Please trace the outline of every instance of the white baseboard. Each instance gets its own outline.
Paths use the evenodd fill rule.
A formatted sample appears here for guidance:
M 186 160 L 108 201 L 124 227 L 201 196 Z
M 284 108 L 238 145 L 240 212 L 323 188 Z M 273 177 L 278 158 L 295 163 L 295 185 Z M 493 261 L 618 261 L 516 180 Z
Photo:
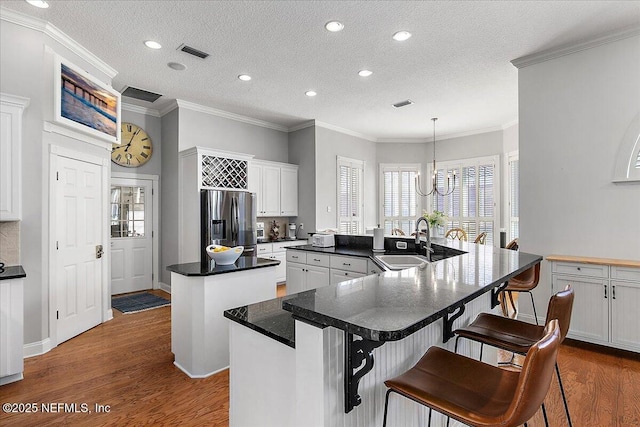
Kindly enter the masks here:
M 528 314 L 520 312 L 518 312 L 517 317 L 517 319 L 526 322 L 533 324 L 536 324 L 534 316 L 532 314 Z M 544 325 L 545 319 L 545 318 L 540 319 L 540 317 L 538 317 L 538 325 Z
M 5 376 L 0 378 L 0 386 L 14 382 L 19 381 L 24 379 L 22 371 L 21 373 Z
M 107 315 L 105 321 L 102 323 L 109 321 L 113 319 L 113 309 L 109 309 L 107 312 Z
M 164 291 L 170 294 L 171 294 L 171 285 L 165 284 L 167 283 L 159 282 L 159 289 Z
M 32 357 L 44 354 L 48 352 L 52 349 L 52 346 L 50 338 L 43 339 L 44 340 L 37 342 L 25 344 L 23 347 L 23 352 L 24 358 Z
M 194 375 L 181 366 L 178 362 L 174 361 L 174 365 L 184 373 L 188 376 L 193 379 L 204 379 L 223 371 L 229 369 L 229 366 L 227 366 L 209 373 L 198 375 Z

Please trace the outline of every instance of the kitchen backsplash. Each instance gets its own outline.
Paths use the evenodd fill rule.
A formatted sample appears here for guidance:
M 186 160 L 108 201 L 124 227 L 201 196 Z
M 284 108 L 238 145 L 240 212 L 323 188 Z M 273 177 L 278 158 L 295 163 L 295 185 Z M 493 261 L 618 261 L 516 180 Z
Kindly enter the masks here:
M 0 222 L 0 261 L 8 265 L 13 265 L 20 264 L 20 221 L 13 221 L 11 222 Z
M 285 238 L 289 237 L 288 222 L 288 218 L 278 217 L 258 217 L 257 220 L 259 222 L 264 222 L 265 239 L 269 239 L 272 225 L 275 220 L 278 226 L 279 232 L 279 238 Z M 302 232 L 299 229 L 298 233 Z

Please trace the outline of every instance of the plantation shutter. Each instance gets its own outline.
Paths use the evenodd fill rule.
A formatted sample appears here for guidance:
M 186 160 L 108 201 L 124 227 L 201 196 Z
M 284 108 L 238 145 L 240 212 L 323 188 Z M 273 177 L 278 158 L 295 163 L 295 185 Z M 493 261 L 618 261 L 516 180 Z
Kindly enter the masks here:
M 340 234 L 359 234 L 363 233 L 363 216 L 364 162 L 338 157 L 337 164 L 338 175 L 337 179 L 338 183 L 338 230 Z
M 419 214 L 418 209 L 418 203 L 415 186 L 415 179 L 420 167 L 420 164 L 403 164 L 399 165 L 381 164 L 381 181 L 383 184 L 383 197 L 382 221 L 386 234 L 391 234 L 394 229 L 400 229 L 407 235 L 411 234 L 415 227 L 415 220 Z
M 519 161 L 517 157 L 509 161 L 509 235 L 511 240 L 519 237 Z

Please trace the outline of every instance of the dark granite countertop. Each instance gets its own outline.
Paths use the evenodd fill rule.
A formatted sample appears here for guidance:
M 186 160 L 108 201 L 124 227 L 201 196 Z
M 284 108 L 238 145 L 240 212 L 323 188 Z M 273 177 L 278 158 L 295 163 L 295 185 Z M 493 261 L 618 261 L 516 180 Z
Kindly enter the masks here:
M 291 312 L 297 318 L 322 326 L 332 326 L 374 341 L 390 341 L 402 339 L 444 316 L 447 310 L 474 299 L 541 261 L 542 256 L 496 248 L 489 246 L 455 242 L 442 242 L 442 244 L 457 250 L 465 250 L 467 253 L 405 270 L 387 272 L 355 279 L 300 293 L 283 303 L 283 309 Z
M 275 266 L 279 265 L 281 261 L 263 258 L 247 256 L 241 256 L 235 264 L 227 265 L 214 265 L 213 261 L 202 263 L 198 262 L 178 264 L 167 266 L 167 270 L 173 272 L 186 276 L 205 276 L 229 273 L 246 270 Z
M 26 277 L 26 273 L 21 265 L 17 265 L 13 266 L 4 266 L 0 271 L 0 280 L 6 280 L 18 278 L 22 278 Z
M 403 338 L 444 316 L 448 309 L 473 300 L 542 260 L 541 256 L 464 242 L 433 238 L 433 243 L 449 250 L 466 253 L 403 271 L 390 271 L 355 279 L 289 296 L 243 307 L 225 312 L 226 317 L 293 347 L 295 318 L 320 326 L 332 326 L 374 341 L 391 341 Z M 368 257 L 374 255 L 371 249 L 338 247 L 319 248 L 306 245 L 295 249 L 331 254 Z M 264 326 L 271 321 L 271 326 Z
M 227 310 L 224 312 L 224 316 L 247 327 L 272 338 L 290 347 L 295 348 L 295 323 L 291 313 L 282 309 L 282 301 L 294 297 L 288 296 Z

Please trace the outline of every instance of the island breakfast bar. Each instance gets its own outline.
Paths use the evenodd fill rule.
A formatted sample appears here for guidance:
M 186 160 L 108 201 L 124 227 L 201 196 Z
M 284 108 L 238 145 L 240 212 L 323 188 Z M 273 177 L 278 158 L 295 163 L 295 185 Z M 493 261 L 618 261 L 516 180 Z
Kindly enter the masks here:
M 470 322 L 481 312 L 497 311 L 497 295 L 506 281 L 543 260 L 541 256 L 472 244 L 442 241 L 437 244 L 466 252 L 461 255 L 399 271 L 388 271 L 226 311 L 224 316 L 230 319 L 230 426 L 360 426 L 381 425 L 385 390 L 384 381 L 411 368 L 430 346 L 437 345 L 452 349 L 451 331 Z M 389 425 L 426 425 L 429 410 L 406 399 L 391 399 Z M 478 358 L 480 345 L 464 340 L 459 347 L 459 352 Z M 434 414 L 434 425 L 444 424 L 444 417 Z

